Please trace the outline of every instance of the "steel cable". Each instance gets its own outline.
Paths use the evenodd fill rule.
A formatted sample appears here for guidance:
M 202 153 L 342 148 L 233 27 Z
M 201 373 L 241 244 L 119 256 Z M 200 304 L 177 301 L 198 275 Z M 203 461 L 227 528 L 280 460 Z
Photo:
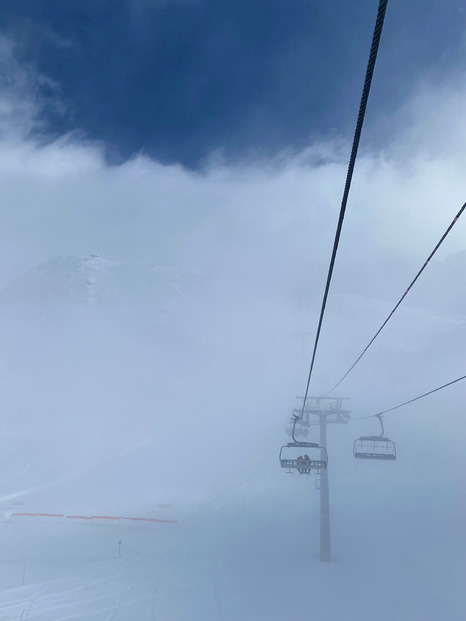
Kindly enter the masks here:
M 367 419 L 375 417 L 379 417 L 400 408 L 416 401 L 436 392 L 441 390 L 458 382 L 462 380 L 466 379 L 466 375 L 465 375 L 454 380 L 414 398 L 395 406 L 372 415 L 360 417 L 352 418 L 350 421 Z
M 328 395 L 340 385 L 358 363 L 378 336 L 401 304 L 422 273 L 445 239 L 455 224 L 466 208 L 466 204 L 465 202 L 430 254 L 410 284 L 393 309 L 377 331 L 362 352 L 348 370 L 341 378 L 324 396 Z
M 301 415 L 294 420 L 292 434 L 293 440 L 296 441 L 294 436 L 296 420 L 303 417 L 305 405 L 308 394 L 312 374 L 326 306 L 332 276 L 341 234 L 350 189 L 362 130 L 369 95 L 381 36 L 383 27 L 388 0 L 379 0 L 379 3 L 375 27 L 373 33 L 369 57 L 354 136 L 352 148 L 348 166 L 341 206 L 326 283 L 313 350 Z

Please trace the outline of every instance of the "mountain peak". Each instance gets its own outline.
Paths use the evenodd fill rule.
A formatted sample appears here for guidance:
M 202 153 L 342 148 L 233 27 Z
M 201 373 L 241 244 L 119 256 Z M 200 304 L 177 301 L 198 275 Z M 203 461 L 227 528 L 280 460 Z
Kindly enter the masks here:
M 175 295 L 179 294 L 182 283 L 196 274 L 164 266 L 127 263 L 107 259 L 95 253 L 86 256 L 72 255 L 63 255 L 57 256 L 33 268 L 10 283 L 0 295 L 0 303 L 5 304 L 48 305 L 85 305 L 94 304 L 104 306 L 129 302 L 160 303 L 165 304 Z

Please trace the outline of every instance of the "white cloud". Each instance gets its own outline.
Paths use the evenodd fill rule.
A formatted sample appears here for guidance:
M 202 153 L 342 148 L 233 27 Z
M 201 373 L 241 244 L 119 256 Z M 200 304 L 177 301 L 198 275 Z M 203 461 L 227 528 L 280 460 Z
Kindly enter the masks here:
M 322 292 L 346 171 L 347 145 L 338 142 L 313 145 L 298 155 L 285 153 L 271 161 L 247 161 L 234 166 L 212 162 L 201 174 L 175 166 L 166 166 L 141 155 L 117 167 L 106 164 L 98 145 L 68 136 L 45 144 L 24 131 L 41 113 L 33 98 L 13 119 L 5 112 L 2 124 L 17 127 L 0 141 L 1 233 L 1 283 L 55 255 L 99 253 L 109 259 L 163 264 L 202 269 L 218 280 L 201 302 L 177 310 L 188 343 L 167 360 L 154 359 L 152 351 L 141 354 L 141 360 L 158 368 L 166 386 L 183 395 L 183 406 L 195 394 L 197 408 L 210 399 L 229 403 L 226 432 L 235 434 L 235 415 L 241 423 L 261 430 L 266 422 L 288 414 L 286 403 L 302 385 L 318 302 Z M 443 83 L 441 94 L 425 86 L 407 103 L 404 111 L 392 120 L 394 131 L 382 152 L 362 152 L 357 165 L 337 264 L 319 361 L 318 379 L 332 382 L 334 372 L 352 361 L 389 309 L 371 304 L 365 315 L 351 299 L 342 320 L 332 293 L 339 291 L 377 297 L 395 300 L 428 253 L 463 202 L 466 124 L 458 119 L 466 98 L 465 89 L 454 80 Z M 417 354 L 425 334 L 438 325 L 431 318 L 411 350 L 403 343 L 410 335 L 409 316 L 390 332 L 391 348 L 385 344 L 367 366 L 360 366 L 376 387 L 360 401 L 369 412 L 374 394 L 410 397 L 409 388 L 429 388 L 422 373 L 435 382 L 438 367 L 429 375 L 429 355 Z M 138 360 L 137 345 L 127 345 L 133 357 L 121 363 L 126 343 L 111 346 L 112 337 L 105 333 L 93 368 L 104 368 L 109 350 L 118 362 L 104 372 L 102 394 L 110 389 L 122 368 L 128 382 L 111 402 L 123 421 L 133 393 L 142 390 L 135 402 L 147 418 L 154 395 L 150 373 L 130 375 L 133 360 Z M 86 376 L 86 352 L 80 349 L 84 342 L 89 348 L 102 330 L 94 326 L 88 335 L 85 323 L 76 331 L 80 373 Z M 446 243 L 443 256 L 466 248 L 466 220 L 461 220 Z M 26 78 L 3 92 L 4 110 L 20 94 L 28 91 Z M 450 357 L 442 382 L 458 361 L 451 344 L 441 354 Z M 58 393 L 57 411 L 68 395 L 66 368 L 62 378 L 65 388 Z M 300 343 L 291 334 L 306 330 L 304 358 L 300 354 Z M 404 377 L 422 359 L 421 371 L 412 382 Z M 368 380 L 360 374 L 356 384 L 361 396 Z M 217 413 L 209 410 L 201 420 L 210 426 Z M 39 379 L 34 385 L 39 399 L 47 399 Z M 185 365 L 188 387 L 179 378 L 179 365 Z M 388 372 L 401 384 L 394 390 L 387 383 Z M 89 403 L 78 398 L 74 416 Z M 8 47 L 5 62 L 15 65 Z M 298 307 L 303 312 L 299 320 L 293 314 Z M 261 413 L 251 423 L 251 411 Z M 274 407 L 273 417 L 262 410 Z M 141 376 L 145 389 L 137 388 Z M 406 261 L 402 269 L 392 267 Z
M 34 92 L 31 75 L 17 66 L 11 46 L 3 40 L 1 57 L 9 86 L 0 90 L 0 129 L 4 138 L 0 144 L 0 179 L 4 192 L 3 217 L 6 248 L 14 246 L 17 258 L 24 255 L 31 264 L 57 253 L 98 251 L 111 257 L 189 264 L 201 267 L 217 266 L 219 261 L 248 261 L 252 270 L 255 262 L 293 273 L 302 262 L 321 266 L 326 262 L 339 208 L 346 167 L 346 154 L 341 142 L 315 145 L 298 154 L 283 154 L 272 161 L 249 161 L 235 166 L 213 164 L 199 175 L 177 166 L 164 166 L 141 155 L 119 166 L 107 166 L 98 145 L 67 136 L 44 145 L 28 136 L 28 132 L 40 119 L 40 104 L 26 94 Z M 392 119 L 393 135 L 381 152 L 364 152 L 364 135 L 349 202 L 340 257 L 343 262 L 358 254 L 377 248 L 420 258 L 427 253 L 463 202 L 466 126 L 462 112 L 466 95 L 458 80 L 443 83 L 440 90 L 425 85 L 412 97 L 399 117 Z M 466 238 L 460 223 L 445 246 L 444 255 L 466 248 Z

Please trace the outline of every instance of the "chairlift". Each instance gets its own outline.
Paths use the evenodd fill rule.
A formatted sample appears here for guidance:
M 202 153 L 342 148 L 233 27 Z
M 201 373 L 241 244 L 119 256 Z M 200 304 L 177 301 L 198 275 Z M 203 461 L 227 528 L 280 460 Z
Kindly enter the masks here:
M 304 442 L 295 442 L 286 443 L 287 444 L 281 447 L 279 457 L 281 467 L 287 470 L 289 474 L 292 474 L 292 470 L 297 470 L 299 474 L 311 474 L 312 471 L 319 471 L 327 468 L 327 464 L 328 460 L 327 453 L 325 448 L 316 443 Z M 297 456 L 297 452 L 305 452 L 296 449 L 311 449 L 325 452 L 325 459 L 310 457 L 307 453 L 303 456 L 301 455 Z
M 396 460 L 396 447 L 394 442 L 388 438 L 384 436 L 384 428 L 381 415 L 376 415 L 381 425 L 381 434 L 378 436 L 363 436 L 356 440 L 355 441 L 353 447 L 353 454 L 355 458 L 362 459 L 383 460 L 392 461 Z
M 304 438 L 308 436 L 309 432 L 309 428 L 305 426 L 299 425 L 299 421 L 298 423 L 295 427 L 295 436 Z M 292 436 L 293 432 L 293 422 L 290 422 L 292 423 L 288 425 L 285 430 L 288 435 Z
M 296 441 L 296 437 L 304 438 L 308 436 L 309 432 L 310 422 L 309 416 L 309 412 L 304 411 L 304 412 L 298 409 L 294 409 L 289 423 L 286 428 L 286 433 L 291 436 L 294 441 Z

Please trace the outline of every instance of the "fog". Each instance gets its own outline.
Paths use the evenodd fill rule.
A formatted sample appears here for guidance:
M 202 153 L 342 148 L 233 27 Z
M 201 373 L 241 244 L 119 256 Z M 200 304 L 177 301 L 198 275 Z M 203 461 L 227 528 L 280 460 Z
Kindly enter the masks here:
M 386 416 L 385 431 L 397 444 L 398 458 L 394 463 L 360 463 L 351 456 L 354 438 L 379 432 L 375 418 L 330 426 L 328 441 L 333 563 L 319 563 L 319 497 L 314 476 L 287 476 L 279 467 L 278 454 L 296 398 L 304 391 L 316 323 L 346 169 L 348 145 L 343 139 L 310 145 L 305 151 L 231 166 L 215 153 L 201 174 L 162 165 L 141 155 L 117 167 L 106 164 L 100 146 L 74 135 L 45 140 L 31 137 L 30 128 L 40 126 L 41 102 L 34 99 L 34 76 L 17 64 L 9 42 L 4 42 L 3 59 L 7 73 L 22 77 L 2 90 L 2 140 L 0 144 L 1 219 L 0 320 L 2 407 L 3 424 L 0 485 L 2 555 L 0 609 L 5 619 L 137 619 L 270 621 L 313 614 L 321 619 L 463 619 L 466 607 L 463 585 L 466 572 L 464 477 L 465 468 L 464 387 L 461 383 Z M 439 85 L 415 84 L 403 109 L 382 122 L 388 130 L 384 151 L 372 149 L 369 134 L 358 162 L 310 393 L 323 394 L 340 378 L 378 328 L 465 200 L 465 89 L 455 73 Z M 375 413 L 464 375 L 466 224 L 460 220 L 412 293 L 359 365 L 338 389 L 355 418 Z M 154 516 L 178 523 L 129 524 L 65 523 L 66 519 L 14 517 L 13 513 L 54 513 L 68 515 Z

